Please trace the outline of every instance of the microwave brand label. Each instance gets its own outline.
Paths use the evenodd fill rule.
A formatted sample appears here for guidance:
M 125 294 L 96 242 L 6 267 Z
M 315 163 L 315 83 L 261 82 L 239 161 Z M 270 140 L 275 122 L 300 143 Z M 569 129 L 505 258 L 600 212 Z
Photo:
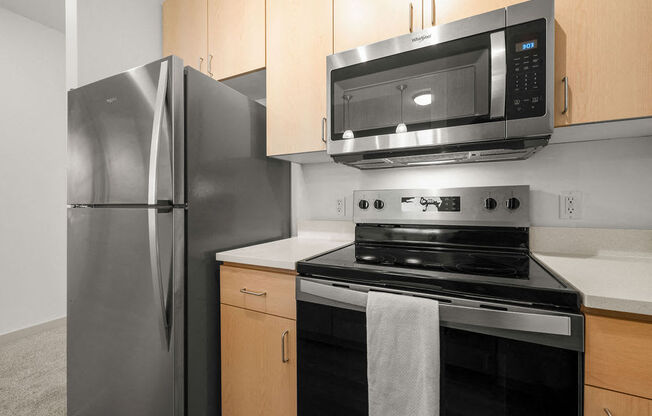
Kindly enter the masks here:
M 117 97 L 110 97 L 105 100 L 108 104 L 112 104 L 117 101 Z
M 430 34 L 424 34 L 417 37 L 415 37 L 411 39 L 413 43 L 416 42 L 421 42 L 427 39 L 431 38 L 432 35 Z

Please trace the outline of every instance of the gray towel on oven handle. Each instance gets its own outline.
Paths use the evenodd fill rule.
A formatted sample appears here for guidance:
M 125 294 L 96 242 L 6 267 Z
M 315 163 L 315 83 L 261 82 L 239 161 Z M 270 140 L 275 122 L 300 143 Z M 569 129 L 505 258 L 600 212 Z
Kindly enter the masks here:
M 366 309 L 367 337 L 367 367 L 370 416 L 439 416 L 440 362 L 439 327 L 439 306 L 436 300 L 386 293 L 369 291 Z

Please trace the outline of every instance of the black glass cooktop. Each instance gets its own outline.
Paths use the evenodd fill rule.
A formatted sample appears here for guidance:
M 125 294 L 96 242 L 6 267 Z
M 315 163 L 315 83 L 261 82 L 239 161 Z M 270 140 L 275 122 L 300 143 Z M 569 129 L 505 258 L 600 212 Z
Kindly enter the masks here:
M 567 283 L 544 268 L 529 255 L 527 251 L 460 249 L 455 248 L 395 246 L 384 244 L 358 243 L 297 263 L 297 273 L 306 276 L 313 276 L 354 283 L 367 284 L 400 289 L 451 294 L 459 296 L 489 298 L 505 302 L 522 303 L 545 307 L 578 310 L 580 303 L 579 293 Z
M 361 263 L 439 271 L 477 275 L 501 277 L 511 279 L 527 279 L 529 275 L 530 259 L 528 255 L 520 252 L 510 252 L 469 250 L 440 248 L 414 248 L 367 244 L 355 244 L 355 257 L 357 262 Z

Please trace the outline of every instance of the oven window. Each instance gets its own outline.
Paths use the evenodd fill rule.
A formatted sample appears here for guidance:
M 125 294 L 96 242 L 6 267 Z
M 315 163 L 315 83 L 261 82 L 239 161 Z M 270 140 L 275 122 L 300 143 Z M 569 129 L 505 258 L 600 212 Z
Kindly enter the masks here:
M 487 121 L 490 113 L 490 34 L 484 34 L 406 52 L 331 71 L 331 137 L 335 140 L 428 129 Z
M 582 354 L 578 352 L 460 330 L 441 327 L 441 415 L 454 416 L 522 416 L 581 415 Z M 299 301 L 297 305 L 298 347 L 298 409 L 301 416 L 339 415 L 368 416 L 368 400 L 366 374 L 366 323 L 365 313 Z

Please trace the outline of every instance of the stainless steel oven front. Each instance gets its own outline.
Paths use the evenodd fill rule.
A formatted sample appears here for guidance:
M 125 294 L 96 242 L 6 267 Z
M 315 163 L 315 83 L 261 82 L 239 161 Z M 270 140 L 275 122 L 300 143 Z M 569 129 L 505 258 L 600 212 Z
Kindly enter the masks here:
M 583 396 L 584 318 L 578 313 L 544 310 L 531 307 L 405 291 L 298 276 L 297 281 L 297 332 L 298 416 L 368 416 L 366 321 L 365 307 L 368 290 L 376 290 L 435 299 L 439 301 L 440 327 L 440 407 L 442 416 L 468 416 L 473 415 L 512 416 L 516 415 L 545 416 L 555 415 L 578 416 L 582 414 Z
M 554 75 L 554 0 L 531 0 L 502 9 L 335 54 L 327 57 L 327 84 L 328 114 L 325 130 L 328 154 L 334 157 L 353 153 L 393 151 L 516 138 L 549 137 L 553 129 Z

